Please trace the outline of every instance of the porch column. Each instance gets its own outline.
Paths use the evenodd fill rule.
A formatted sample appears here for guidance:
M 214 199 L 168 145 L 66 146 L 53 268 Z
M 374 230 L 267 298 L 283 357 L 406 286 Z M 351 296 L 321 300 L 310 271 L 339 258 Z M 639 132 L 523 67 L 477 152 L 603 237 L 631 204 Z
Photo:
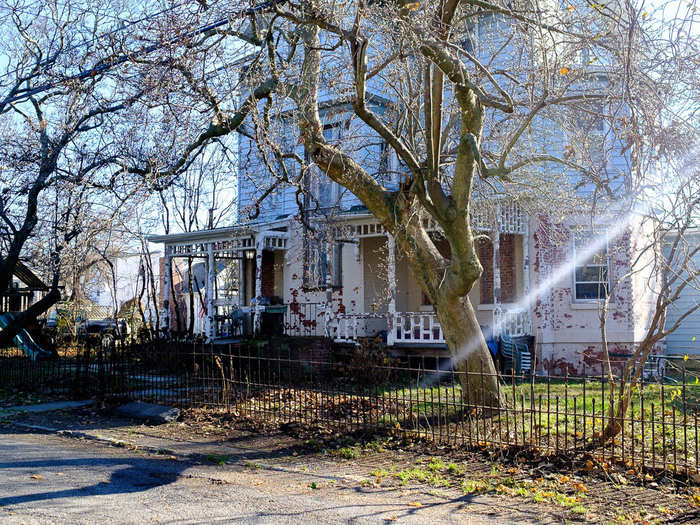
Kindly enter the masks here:
M 262 298 L 262 267 L 264 243 L 265 237 L 261 234 L 256 239 L 256 254 L 255 285 L 255 296 L 254 319 L 254 333 L 257 334 L 261 331 L 261 315 L 263 308 L 260 303 Z
M 493 258 L 493 297 L 494 305 L 500 305 L 501 301 L 501 286 L 500 263 L 500 233 L 497 228 L 492 234 Z
M 528 333 L 532 333 L 531 316 L 531 302 L 528 298 L 530 281 L 529 243 L 529 217 L 523 217 L 522 253 L 523 259 L 523 296 L 524 302 L 522 304 L 527 317 L 527 326 L 525 327 Z
M 205 334 L 208 341 L 213 340 L 216 334 L 215 325 L 214 291 L 215 262 L 214 257 L 213 245 L 210 241 L 207 246 L 207 258 L 206 267 L 207 271 L 206 290 L 206 301 L 207 315 L 206 319 Z
M 164 262 L 163 293 L 163 306 L 161 314 L 161 330 L 166 336 L 170 336 L 170 300 L 171 278 L 171 262 L 172 258 L 171 253 L 171 247 L 166 245 L 164 249 L 165 253 Z
M 238 260 L 238 306 L 241 307 L 245 306 L 245 285 L 246 287 L 245 278 L 245 251 L 242 255 Z
M 500 260 L 500 226 L 499 221 L 501 209 L 501 205 L 497 203 L 494 220 L 494 228 L 492 232 L 492 236 L 493 258 L 492 262 L 493 284 L 493 303 L 494 307 L 492 312 L 492 335 L 498 337 L 503 330 L 503 326 L 496 326 L 503 318 L 501 310 L 501 283 Z
M 333 262 L 334 254 L 334 244 L 328 241 L 323 241 L 326 255 L 325 280 L 325 301 L 322 305 L 323 313 L 324 332 L 330 337 L 330 330 L 332 310 L 332 288 L 333 280 L 332 278 L 334 270 Z
M 393 346 L 395 337 L 394 324 L 394 319 L 396 311 L 396 279 L 395 256 L 395 240 L 392 234 L 387 232 L 388 268 L 388 283 L 390 290 L 387 319 L 387 346 Z

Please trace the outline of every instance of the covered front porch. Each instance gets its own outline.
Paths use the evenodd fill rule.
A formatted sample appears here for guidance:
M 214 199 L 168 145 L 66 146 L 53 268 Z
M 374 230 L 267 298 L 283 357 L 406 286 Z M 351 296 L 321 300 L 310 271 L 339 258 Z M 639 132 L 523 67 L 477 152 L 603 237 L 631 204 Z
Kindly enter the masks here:
M 281 335 L 327 337 L 337 342 L 357 344 L 364 338 L 379 338 L 388 346 L 444 348 L 446 341 L 434 309 L 409 271 L 408 262 L 396 248 L 393 237 L 364 209 L 337 217 L 321 238 L 312 238 L 302 225 L 287 217 L 271 223 L 151 237 L 151 241 L 164 243 L 161 326 L 165 332 L 173 330 L 174 305 L 179 304 L 173 284 L 172 261 L 179 258 L 200 259 L 205 267 L 199 302 L 201 334 L 209 341 L 224 341 L 239 337 Z M 489 220 L 474 220 L 474 226 L 483 234 L 478 249 L 485 270 L 481 280 L 469 294 L 485 334 L 519 336 L 532 334 L 530 311 L 517 303 L 528 294 L 529 279 L 527 219 L 516 203 L 497 204 Z M 429 230 L 440 250 L 450 250 L 434 224 Z M 227 265 L 230 278 L 221 278 L 221 263 Z
M 178 295 L 174 282 L 177 272 L 172 268 L 178 259 L 198 260 L 204 264 L 203 283 L 195 281 L 187 293 L 196 294 L 195 312 L 201 319 L 195 323 L 195 335 L 203 335 L 207 341 L 237 338 L 251 335 L 260 331 L 265 312 L 272 311 L 282 303 L 281 283 L 274 270 L 284 258 L 288 236 L 285 225 L 267 224 L 264 228 L 244 227 L 232 227 L 149 237 L 149 241 L 164 243 L 164 254 L 160 277 L 162 305 L 160 316 L 161 330 L 166 334 L 183 329 L 174 322 L 181 314 L 175 311 L 184 302 Z M 233 277 L 227 279 L 222 276 L 222 263 Z
M 435 311 L 411 275 L 407 262 L 396 249 L 393 237 L 373 218 L 353 222 L 351 241 L 356 243 L 359 278 L 364 292 L 353 312 L 348 308 L 327 317 L 328 333 L 336 342 L 357 343 L 363 338 L 382 336 L 387 346 L 444 346 L 446 341 Z M 478 245 L 479 255 L 484 268 L 482 278 L 469 295 L 484 333 L 488 336 L 523 336 L 532 334 L 530 310 L 518 304 L 529 291 L 529 240 L 527 218 L 516 203 L 502 201 L 488 219 L 475 220 L 474 225 L 484 238 Z M 446 242 L 440 241 L 438 227 L 428 229 L 436 235 L 436 245 L 441 251 L 449 249 Z

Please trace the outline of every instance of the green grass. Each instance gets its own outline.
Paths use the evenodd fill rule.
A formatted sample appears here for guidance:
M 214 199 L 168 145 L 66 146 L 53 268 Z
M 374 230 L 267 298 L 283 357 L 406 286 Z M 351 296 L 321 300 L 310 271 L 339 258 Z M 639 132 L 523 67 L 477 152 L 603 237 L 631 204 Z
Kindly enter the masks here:
M 470 406 L 466 395 L 463 400 L 460 386 L 456 384 L 440 384 L 429 386 L 416 384 L 378 388 L 366 395 L 347 395 L 328 392 L 309 394 L 309 390 L 296 390 L 294 396 L 285 398 L 268 392 L 262 404 L 258 398 L 251 398 L 244 405 L 249 414 L 259 411 L 264 418 L 280 414 L 285 418 L 312 423 L 333 424 L 344 430 L 349 423 L 355 428 L 382 427 L 413 435 L 452 441 L 462 441 L 478 446 L 523 445 L 559 451 L 596 442 L 608 419 L 607 410 L 610 399 L 608 387 L 596 379 L 582 380 L 574 378 L 567 380 L 539 380 L 502 386 L 504 407 L 486 419 Z M 655 461 L 655 466 L 694 465 L 696 450 L 695 406 L 689 400 L 700 399 L 700 384 L 687 386 L 648 384 L 642 389 L 635 389 L 623 430 L 606 449 L 606 453 L 621 456 L 623 451 L 626 458 L 644 456 Z M 333 453 L 352 460 L 363 448 L 347 446 Z

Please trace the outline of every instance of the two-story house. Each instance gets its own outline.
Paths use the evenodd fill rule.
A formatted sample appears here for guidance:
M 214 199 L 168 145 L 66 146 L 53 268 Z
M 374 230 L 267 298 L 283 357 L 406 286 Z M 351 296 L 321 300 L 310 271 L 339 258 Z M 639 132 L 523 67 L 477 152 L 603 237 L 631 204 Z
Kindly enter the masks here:
M 412 276 L 406 261 L 396 249 L 393 239 L 355 196 L 323 175 L 309 177 L 301 203 L 296 187 L 279 185 L 257 207 L 259 197 L 268 191 L 270 179 L 253 140 L 243 135 L 238 138 L 238 224 L 223 228 L 153 237 L 149 240 L 164 244 L 166 268 L 175 257 L 202 258 L 208 268 L 205 286 L 206 308 L 205 336 L 211 341 L 226 340 L 249 331 L 269 333 L 275 315 L 283 316 L 282 329 L 286 335 L 327 337 L 337 342 L 356 343 L 363 337 L 382 336 L 389 351 L 447 353 L 441 327 L 431 305 Z M 469 295 L 485 334 L 533 337 L 536 370 L 571 374 L 601 370 L 600 303 L 611 292 L 607 329 L 611 351 L 617 354 L 629 353 L 643 334 L 653 299 L 653 276 L 642 270 L 628 275 L 629 262 L 646 233 L 634 216 L 626 219 L 598 217 L 592 229 L 590 215 L 583 213 L 560 218 L 530 213 L 515 200 L 500 198 L 472 218 L 475 230 L 485 234 L 479 242 L 479 255 L 485 272 Z M 388 189 L 400 191 L 402 169 L 392 152 L 355 117 L 347 103 L 328 101 L 321 108 L 325 139 L 331 142 L 355 141 L 352 155 Z M 220 293 L 214 270 L 219 259 L 237 261 L 238 277 L 234 292 Z M 287 138 L 302 158 L 305 152 L 290 124 Z M 168 274 L 166 270 L 163 294 L 167 313 L 170 309 Z M 376 93 L 371 102 L 380 108 L 384 99 Z M 561 141 L 551 147 L 565 149 L 563 131 Z

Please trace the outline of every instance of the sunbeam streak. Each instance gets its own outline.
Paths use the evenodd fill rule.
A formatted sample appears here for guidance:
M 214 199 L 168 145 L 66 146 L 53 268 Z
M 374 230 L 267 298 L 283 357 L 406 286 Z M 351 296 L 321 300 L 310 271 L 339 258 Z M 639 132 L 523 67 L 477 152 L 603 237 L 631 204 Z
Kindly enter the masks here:
M 550 276 L 540 283 L 509 309 L 518 311 L 531 308 L 538 298 L 564 280 L 569 279 L 576 266 L 580 265 L 592 257 L 603 248 L 619 237 L 629 225 L 634 217 L 639 217 L 641 210 L 635 210 L 614 221 L 604 232 L 594 238 L 588 247 L 583 250 L 577 250 L 575 257 L 571 258 L 564 263 L 553 269 Z M 423 382 L 425 386 L 432 384 L 461 363 L 473 352 L 481 348 L 482 337 L 476 336 L 463 345 L 452 359 L 450 369 L 439 369 L 425 378 Z M 496 335 L 500 334 L 504 326 L 505 316 L 494 316 L 494 323 L 490 329 L 492 334 Z

